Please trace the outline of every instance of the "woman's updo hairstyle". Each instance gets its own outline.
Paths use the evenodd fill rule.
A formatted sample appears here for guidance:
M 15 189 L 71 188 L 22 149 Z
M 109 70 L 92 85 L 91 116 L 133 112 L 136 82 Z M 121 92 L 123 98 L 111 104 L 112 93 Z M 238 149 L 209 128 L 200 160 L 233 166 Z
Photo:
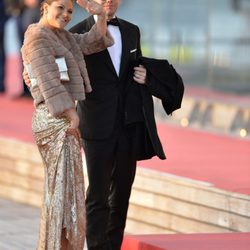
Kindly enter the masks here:
M 40 16 L 42 17 L 44 14 L 44 5 L 47 4 L 49 5 L 53 2 L 58 0 L 43 0 L 40 5 Z
M 42 17 L 44 14 L 44 5 L 46 4 L 50 5 L 53 3 L 51 2 L 57 1 L 59 0 L 42 0 L 40 7 L 40 16 Z M 73 2 L 73 0 L 70 1 Z

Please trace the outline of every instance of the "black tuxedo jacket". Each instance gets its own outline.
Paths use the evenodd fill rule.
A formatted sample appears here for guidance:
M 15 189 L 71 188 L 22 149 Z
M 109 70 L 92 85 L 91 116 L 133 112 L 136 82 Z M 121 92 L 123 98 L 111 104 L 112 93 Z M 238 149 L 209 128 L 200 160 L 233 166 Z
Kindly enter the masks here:
M 86 140 L 99 140 L 107 138 L 111 135 L 119 119 L 126 125 L 137 123 L 140 124 L 140 130 L 138 134 L 138 138 L 135 138 L 135 156 L 137 160 L 148 159 L 155 155 L 162 159 L 166 159 L 161 144 L 157 134 L 156 125 L 154 116 L 152 94 L 149 87 L 138 84 L 133 81 L 134 66 L 137 65 L 141 56 L 140 39 L 140 32 L 137 26 L 119 18 L 118 18 L 122 42 L 122 53 L 120 71 L 119 77 L 114 68 L 111 58 L 107 49 L 101 52 L 94 54 L 85 56 L 85 59 L 93 91 L 86 94 L 86 100 L 78 102 L 77 110 L 80 117 L 80 126 L 81 136 Z M 93 16 L 91 16 L 70 29 L 72 33 L 86 33 L 95 23 Z M 171 95 L 166 90 L 165 100 Z M 157 87 L 152 89 L 157 92 L 158 85 L 153 85 Z M 158 89 L 161 93 L 161 88 Z
M 122 51 L 120 73 L 118 76 L 113 65 L 111 58 L 107 49 L 101 52 L 94 54 L 85 56 L 85 59 L 90 80 L 93 90 L 92 92 L 86 95 L 86 100 L 78 103 L 78 112 L 80 116 L 80 125 L 82 137 L 85 139 L 104 139 L 110 136 L 113 131 L 117 117 L 118 105 L 122 106 L 123 113 L 120 118 L 129 120 L 129 122 L 134 122 L 142 119 L 141 105 L 134 107 L 133 114 L 127 113 L 124 109 L 125 97 L 125 93 L 132 92 L 130 100 L 135 104 L 140 101 L 139 86 L 132 86 L 132 91 L 128 89 L 131 84 L 131 80 L 133 76 L 133 62 L 141 55 L 140 42 L 140 33 L 138 27 L 124 20 L 119 19 L 122 44 Z M 70 29 L 71 32 L 76 33 L 84 33 L 90 30 L 95 22 L 93 16 L 91 16 Z

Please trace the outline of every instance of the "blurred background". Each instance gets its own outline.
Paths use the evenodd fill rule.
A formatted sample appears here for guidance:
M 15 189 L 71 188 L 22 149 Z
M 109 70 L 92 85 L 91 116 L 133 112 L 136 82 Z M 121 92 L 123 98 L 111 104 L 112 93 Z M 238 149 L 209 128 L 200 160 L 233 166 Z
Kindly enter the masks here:
M 118 16 L 134 23 L 140 27 L 143 53 L 146 56 L 168 59 L 176 67 L 183 77 L 186 85 L 192 85 L 205 86 L 225 91 L 237 92 L 238 94 L 250 93 L 250 0 L 157 0 L 153 1 L 149 0 L 138 1 L 130 0 L 123 0 L 118 13 Z M 77 7 L 73 19 L 70 25 L 73 25 L 85 17 L 86 13 Z
M 140 27 L 143 53 L 146 56 L 168 59 L 177 69 L 183 77 L 186 85 L 197 86 L 204 86 L 213 89 L 241 94 L 246 94 L 250 92 L 250 0 L 157 0 L 153 1 L 147 0 L 140 1 L 128 0 L 123 0 L 118 13 L 118 16 L 134 23 Z M 4 71 L 4 61 L 9 55 L 18 54 L 23 39 L 23 35 L 26 29 L 29 24 L 38 20 L 39 16 L 39 6 L 40 0 L 0 0 L 0 8 L 1 13 L 0 17 L 1 47 L 0 52 L 1 56 L 0 63 L 1 68 L 0 77 L 0 91 L 4 92 L 10 80 L 2 75 L 8 70 L 8 66 Z M 76 5 L 73 19 L 68 28 L 85 18 L 88 14 Z M 24 86 L 24 93 L 28 94 L 27 90 Z

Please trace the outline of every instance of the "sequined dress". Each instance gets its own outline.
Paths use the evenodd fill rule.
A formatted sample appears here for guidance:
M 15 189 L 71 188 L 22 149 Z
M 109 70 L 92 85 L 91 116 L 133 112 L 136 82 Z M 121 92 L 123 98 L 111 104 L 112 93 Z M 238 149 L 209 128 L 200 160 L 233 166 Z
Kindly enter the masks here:
M 84 179 L 83 174 L 80 142 L 77 131 L 73 132 L 68 129 L 70 123 L 64 118 L 54 118 L 48 111 L 45 104 L 40 104 L 36 109 L 33 115 L 32 123 L 32 127 L 36 143 L 41 154 L 44 165 L 44 192 L 40 230 L 40 234 L 38 246 L 38 250 L 59 250 L 63 249 L 72 250 L 82 250 L 84 245 L 85 233 L 85 208 L 84 185 Z M 65 235 L 67 240 L 67 246 L 62 243 L 62 231 Z

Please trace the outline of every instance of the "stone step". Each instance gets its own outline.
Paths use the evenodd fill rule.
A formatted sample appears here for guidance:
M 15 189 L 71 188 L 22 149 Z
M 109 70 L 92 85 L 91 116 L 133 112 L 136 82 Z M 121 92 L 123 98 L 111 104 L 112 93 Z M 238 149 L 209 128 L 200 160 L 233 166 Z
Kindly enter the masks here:
M 182 233 L 222 233 L 234 231 L 245 232 L 250 231 L 250 195 L 242 194 L 223 190 L 216 188 L 210 183 L 190 179 L 146 168 L 138 167 L 130 201 L 126 232 L 131 233 Z M 7 138 L 0 138 L 0 196 L 34 206 L 40 207 L 42 199 L 43 189 L 43 165 L 39 154 L 35 145 Z M 85 182 L 87 188 L 88 182 L 86 175 L 86 167 L 84 162 Z

